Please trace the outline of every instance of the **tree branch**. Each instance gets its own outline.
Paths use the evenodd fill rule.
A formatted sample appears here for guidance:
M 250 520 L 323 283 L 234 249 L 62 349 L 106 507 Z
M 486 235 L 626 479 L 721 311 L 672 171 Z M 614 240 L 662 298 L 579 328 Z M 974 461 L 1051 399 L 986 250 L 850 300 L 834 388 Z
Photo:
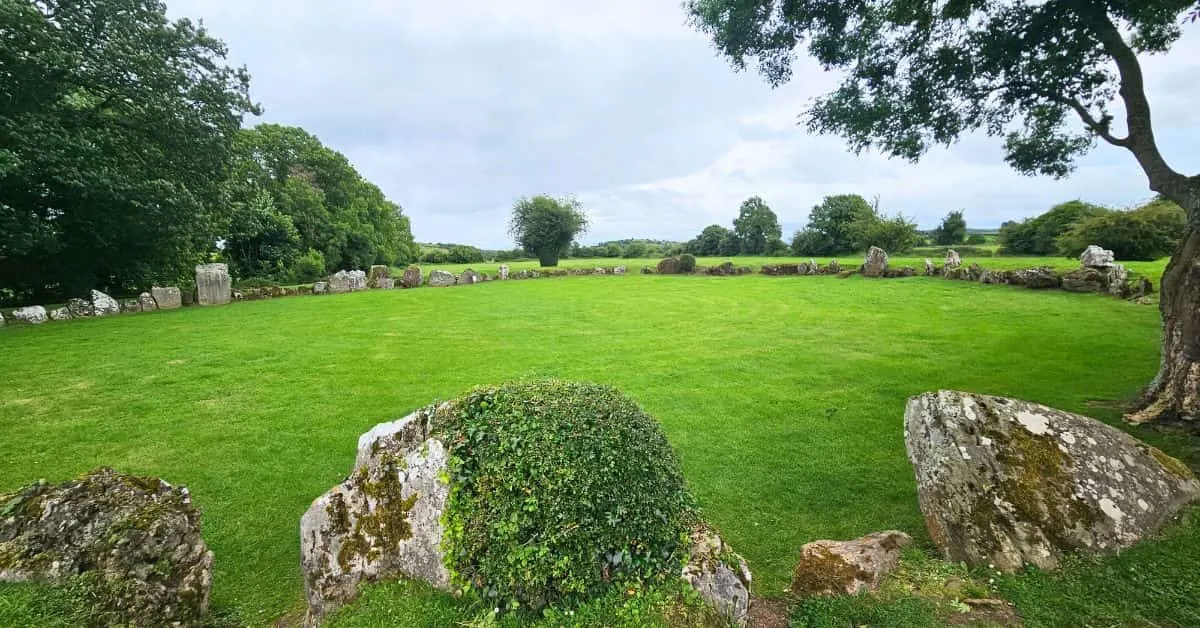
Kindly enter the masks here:
M 1111 118 L 1106 116 L 1098 121 L 1085 106 L 1077 98 L 1057 96 L 1055 100 L 1072 108 L 1087 127 L 1095 134 L 1114 146 L 1130 148 L 1129 137 L 1119 138 L 1112 134 L 1109 123 Z

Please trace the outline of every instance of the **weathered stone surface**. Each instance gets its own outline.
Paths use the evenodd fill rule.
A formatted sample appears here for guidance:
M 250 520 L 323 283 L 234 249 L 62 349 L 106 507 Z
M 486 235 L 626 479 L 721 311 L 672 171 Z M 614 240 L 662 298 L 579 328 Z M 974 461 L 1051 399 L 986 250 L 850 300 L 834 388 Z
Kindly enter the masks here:
M 736 274 L 736 269 L 731 261 L 726 261 L 709 269 L 709 275 L 730 276 Z
M 179 287 L 160 287 L 156 286 L 151 288 L 151 294 L 158 308 L 163 310 L 170 309 L 179 309 L 182 305 L 182 297 Z
M 1039 267 L 1027 269 L 1016 270 L 1009 273 L 1009 282 L 1014 285 L 1020 285 L 1025 286 L 1031 289 L 1052 289 L 1060 287 L 1062 282 L 1061 278 L 1052 269 L 1044 267 Z
M 1200 484 L 1185 465 L 1123 432 L 1098 421 L 1029 402 L 943 390 L 910 398 L 904 418 L 906 448 L 916 476 L 919 500 L 931 538 L 948 559 L 1012 571 L 1030 563 L 1044 569 L 1055 568 L 1066 551 L 1096 554 L 1116 552 L 1155 532 L 1185 505 L 1200 497 Z
M 137 299 L 125 299 L 120 302 L 120 311 L 123 313 L 141 313 L 141 302 Z
M 924 260 L 924 274 L 927 276 L 932 276 L 936 274 L 936 267 L 930 259 L 926 258 Z
M 827 274 L 837 274 L 843 272 L 837 259 L 832 259 L 827 267 Z
M 673 257 L 663 258 L 658 264 L 657 269 L 658 274 L 678 274 L 681 270 L 681 266 L 679 260 Z
M 984 271 L 978 263 L 972 263 L 966 270 L 966 279 L 970 281 L 980 281 L 983 276 Z
M 944 261 L 944 267 L 947 269 L 957 269 L 962 265 L 962 261 L 958 252 L 952 249 L 947 251 Z
M 641 274 L 654 274 L 655 270 L 651 267 L 647 265 L 641 269 Z
M 48 315 L 51 320 L 62 321 L 70 320 L 71 316 L 68 309 L 65 307 L 61 307 L 49 311 Z
M 46 322 L 47 318 L 47 312 L 43 306 L 35 305 L 20 308 L 12 311 L 10 316 L 15 320 L 30 324 L 40 324 Z
M 1128 272 L 1124 266 L 1119 264 L 1114 264 L 1106 270 L 1106 279 L 1109 294 L 1119 298 L 1127 298 L 1133 293 L 1133 287 L 1129 285 Z
M 82 574 L 92 577 L 100 589 L 90 603 L 97 605 L 116 623 L 140 626 L 200 626 L 208 607 L 211 584 L 213 556 L 201 537 L 198 511 L 192 506 L 187 488 L 173 487 L 157 478 L 129 476 L 104 467 L 78 479 L 55 485 L 40 482 L 25 487 L 13 494 L 0 496 L 0 582 L 35 582 L 58 583 Z
M 227 265 L 219 263 L 197 265 L 195 271 L 197 304 L 203 306 L 228 304 L 232 299 L 232 284 Z
M 440 270 L 435 270 L 430 273 L 428 282 L 431 287 L 444 287 L 454 285 L 456 280 L 454 275 L 446 271 Z
M 0 314 L 0 327 L 3 327 L 5 324 L 5 318 L 1 312 Z
M 72 318 L 85 318 L 94 316 L 94 305 L 88 300 L 77 298 L 70 298 L 67 302 L 66 306 Z
M 509 274 L 510 270 L 508 265 L 501 265 L 498 270 L 498 276 L 500 280 L 505 280 L 509 279 Z
M 1084 267 L 1068 273 L 1062 277 L 1062 290 L 1074 292 L 1106 292 L 1108 288 L 1108 279 L 1106 271 L 1096 267 Z
M 378 289 L 383 288 L 381 281 L 386 279 L 391 280 L 391 268 L 385 265 L 372 265 L 369 269 L 367 277 L 367 287 L 370 289 Z
M 457 279 L 457 283 L 467 285 L 475 284 L 479 282 L 480 278 L 477 272 L 468 268 L 459 275 Z
M 150 292 L 142 292 L 138 298 L 140 308 L 142 312 L 152 312 L 158 309 L 158 304 Z
M 449 588 L 449 576 L 440 547 L 442 532 L 441 518 L 449 488 L 445 481 L 448 456 L 442 441 L 429 437 L 430 410 L 423 409 L 397 421 L 379 425 L 360 437 L 354 469 L 349 478 L 313 502 L 301 520 L 301 550 L 310 625 L 356 595 L 360 582 L 405 577 L 423 580 L 443 589 Z
M 423 280 L 422 270 L 417 266 L 411 264 L 404 272 L 402 279 L 402 288 L 412 288 L 421 287 Z
M 749 595 L 752 577 L 745 560 L 722 541 L 715 531 L 702 524 L 691 532 L 691 555 L 682 572 L 682 578 L 706 601 L 728 620 L 738 626 L 746 626 L 749 609 Z
M 1104 249 L 1096 245 L 1089 245 L 1080 256 L 1080 260 L 1081 266 L 1088 268 L 1107 268 L 1113 265 L 1115 258 L 1113 251 Z
M 897 276 L 902 277 L 911 277 L 916 276 L 917 272 L 915 268 L 910 266 L 905 266 L 898 269 Z
M 804 545 L 801 550 L 799 562 L 794 570 L 790 593 L 801 597 L 853 595 L 866 591 L 877 591 L 882 578 L 897 568 L 902 549 L 911 543 L 910 536 L 898 530 L 873 533 L 850 541 L 819 540 Z
M 119 314 L 122 310 L 120 303 L 112 297 L 100 291 L 93 289 L 89 294 L 93 308 L 94 315 L 98 317 L 102 316 Z
M 383 289 L 388 290 L 394 289 L 395 285 L 395 279 L 388 277 L 378 279 L 377 286 L 375 286 L 379 289 Z
M 888 255 L 884 250 L 878 247 L 872 246 L 867 253 L 864 262 L 863 274 L 868 277 L 883 277 L 888 266 Z
M 328 283 L 328 289 L 330 293 L 337 294 L 364 290 L 367 289 L 367 283 L 366 272 L 359 270 L 353 270 L 347 271 L 343 270 L 337 272 L 330 276 Z
M 323 295 L 329 293 L 329 285 L 327 282 L 319 281 L 314 283 L 312 290 L 313 295 Z
M 627 272 L 627 267 L 623 265 L 618 265 L 613 270 L 613 275 L 625 275 Z

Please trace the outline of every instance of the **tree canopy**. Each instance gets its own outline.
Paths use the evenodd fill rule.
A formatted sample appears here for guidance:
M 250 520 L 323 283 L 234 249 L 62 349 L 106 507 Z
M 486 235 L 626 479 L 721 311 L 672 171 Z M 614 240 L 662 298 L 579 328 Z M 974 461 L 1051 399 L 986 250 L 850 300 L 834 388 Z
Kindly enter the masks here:
M 953 245 L 963 243 L 967 237 L 967 224 L 963 216 L 963 211 L 952 211 L 946 216 L 932 234 L 935 243 L 939 245 Z
M 519 246 L 537 257 L 543 267 L 557 266 L 559 258 L 567 254 L 574 239 L 586 230 L 588 221 L 579 202 L 572 198 L 556 198 L 545 195 L 538 195 L 531 198 L 522 198 L 514 206 L 509 231 Z M 618 244 L 615 256 L 620 256 L 621 250 Z
M 770 244 L 781 237 L 781 229 L 777 216 L 763 200 L 756 195 L 747 199 L 741 204 L 738 217 L 733 221 L 733 231 L 737 239 L 741 253 L 747 255 L 763 255 L 769 253 Z
M 809 221 L 805 229 L 797 233 L 793 240 L 793 252 L 798 255 L 809 256 L 838 255 L 852 252 L 859 248 L 855 238 L 855 223 L 870 219 L 874 214 L 874 209 L 862 196 L 855 194 L 826 196 L 820 205 L 814 206 L 809 215 Z

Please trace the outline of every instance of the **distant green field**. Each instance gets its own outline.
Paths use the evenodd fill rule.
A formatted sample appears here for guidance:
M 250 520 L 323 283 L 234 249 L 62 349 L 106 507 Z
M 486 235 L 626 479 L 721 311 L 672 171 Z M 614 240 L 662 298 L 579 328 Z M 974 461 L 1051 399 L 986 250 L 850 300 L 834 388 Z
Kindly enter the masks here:
M 569 260 L 564 266 L 627 264 L 630 276 L 499 282 L 443 289 L 372 291 L 333 296 L 280 299 L 0 330 L 0 435 L 0 493 L 39 478 L 62 480 L 103 464 L 188 485 L 203 513 L 204 533 L 216 555 L 214 611 L 234 624 L 264 625 L 302 608 L 297 522 L 309 503 L 350 471 L 358 434 L 437 399 L 452 398 L 477 385 L 537 375 L 610 383 L 635 398 L 662 423 L 709 518 L 752 564 L 757 595 L 780 597 L 801 544 L 820 538 L 847 538 L 887 527 L 905 530 L 927 544 L 901 428 L 905 399 L 920 392 L 948 388 L 1019 397 L 1116 421 L 1113 403 L 1131 398 L 1156 372 L 1160 331 L 1158 309 L 1095 295 L 1044 292 L 918 277 L 892 280 L 822 277 L 690 277 L 639 275 L 636 270 L 657 260 Z M 31 615 L 3 609 L 19 605 L 21 593 L 0 589 L 0 624 L 27 621 Z M 1071 260 L 994 258 L 994 268 L 1046 263 L 1071 268 Z M 1188 457 L 1190 444 L 1135 430 L 1170 452 Z M 1163 262 L 1130 265 L 1156 277 Z M 1057 601 L 1025 591 L 1034 606 Z M 734 259 L 750 267 L 784 260 Z

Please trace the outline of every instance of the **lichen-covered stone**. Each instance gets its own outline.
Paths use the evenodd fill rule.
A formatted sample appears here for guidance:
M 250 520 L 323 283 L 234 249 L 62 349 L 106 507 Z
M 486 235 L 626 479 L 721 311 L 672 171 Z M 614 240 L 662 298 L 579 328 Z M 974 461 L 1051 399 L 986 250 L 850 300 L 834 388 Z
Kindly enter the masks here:
M 1062 289 L 1070 292 L 1097 293 L 1107 292 L 1108 286 L 1107 271 L 1093 267 L 1084 267 L 1065 274 L 1062 279 Z
M 65 307 L 61 307 L 49 311 L 49 319 L 57 321 L 66 321 L 72 319 L 69 310 Z
M 94 311 L 95 316 L 99 317 L 103 316 L 119 314 L 122 310 L 120 303 L 112 297 L 100 291 L 94 289 L 90 291 L 90 298 Z
M 443 287 L 455 285 L 456 280 L 455 276 L 451 273 L 441 270 L 434 270 L 430 273 L 428 282 L 431 287 Z
M 1048 569 L 1056 567 L 1065 551 L 1099 554 L 1115 552 L 1153 534 L 1186 504 L 1200 497 L 1200 484 L 1185 465 L 1119 430 L 1089 418 L 1024 401 L 943 390 L 910 398 L 905 415 L 905 442 L 916 476 L 919 500 L 931 538 L 948 559 L 1012 571 L 1029 564 Z
M 1097 245 L 1089 245 L 1080 256 L 1081 266 L 1089 268 L 1106 268 L 1113 265 L 1115 258 L 1114 251 L 1104 249 Z
M 121 313 L 140 313 L 142 310 L 140 301 L 137 299 L 124 299 L 119 302 L 120 308 L 119 307 Z
M 157 309 L 163 310 L 170 309 L 179 309 L 182 305 L 182 298 L 180 289 L 174 286 L 166 287 L 160 287 L 156 286 L 151 288 L 151 295 L 156 304 Z
M 40 482 L 25 487 L 13 494 L 0 496 L 0 582 L 24 582 L 63 583 L 78 575 L 92 576 L 99 587 L 91 602 L 118 624 L 142 626 L 200 626 L 207 611 L 211 586 L 213 556 L 201 537 L 198 511 L 192 506 L 187 488 L 173 487 L 157 478 L 125 475 L 104 467 L 78 479 L 55 485 Z
M 391 270 L 389 266 L 383 265 L 372 265 L 369 270 L 367 277 L 367 287 L 371 289 L 387 289 L 392 287 Z M 388 285 L 384 287 L 384 279 Z
M 1108 292 L 1113 296 L 1120 298 L 1128 298 L 1133 292 L 1133 286 L 1129 285 L 1128 272 L 1124 266 L 1119 264 L 1114 264 L 1107 269 L 1106 276 L 1106 282 L 1108 285 Z
M 37 305 L 33 306 L 28 306 L 13 310 L 10 314 L 14 320 L 36 325 L 46 322 L 48 317 L 46 309 L 42 306 Z
M 677 274 L 681 272 L 681 267 L 680 262 L 677 258 L 669 257 L 661 260 L 657 266 L 657 274 Z
M 726 619 L 737 626 L 745 626 L 748 618 L 750 592 L 752 576 L 744 559 L 723 542 L 716 532 L 706 525 L 699 525 L 690 534 L 691 549 L 688 561 L 682 571 L 682 577 L 704 600 L 710 604 Z
M 329 293 L 329 286 L 328 282 L 318 281 L 313 284 L 312 294 L 317 295 L 323 295 Z
M 423 276 L 420 267 L 413 265 L 409 265 L 404 272 L 401 281 L 401 286 L 404 288 L 414 288 L 422 286 Z
M 863 268 L 863 274 L 868 277 L 883 277 L 887 271 L 888 265 L 888 255 L 884 250 L 875 246 L 869 248 L 865 258 Z
M 979 281 L 983 277 L 984 269 L 977 263 L 972 263 L 966 270 L 966 280 L 971 281 Z
M 440 547 L 442 532 L 441 518 L 448 494 L 447 452 L 443 442 L 429 436 L 429 420 L 433 412 L 426 408 L 397 421 L 379 425 L 360 437 L 355 465 L 350 477 L 314 501 L 302 518 L 300 528 L 302 564 L 311 625 L 338 606 L 354 598 L 360 582 L 405 577 L 423 580 L 443 589 L 449 588 L 449 576 Z
M 947 269 L 958 269 L 962 264 L 961 258 L 958 252 L 952 249 L 947 251 L 944 261 L 944 267 Z
M 472 269 L 468 268 L 459 275 L 457 279 L 457 283 L 465 285 L 470 285 L 479 283 L 480 277 L 478 273 Z
M 1020 285 L 1032 289 L 1050 289 L 1059 288 L 1062 283 L 1061 277 L 1055 273 L 1052 269 L 1045 267 L 1028 268 L 1009 272 L 1009 282 L 1014 285 Z
M 232 300 L 232 281 L 228 271 L 228 265 L 221 263 L 200 264 L 195 267 L 195 275 L 197 303 L 202 306 L 229 304 Z
M 799 597 L 853 595 L 865 591 L 877 591 L 883 577 L 898 567 L 901 550 L 912 542 L 910 536 L 897 530 L 873 533 L 850 541 L 819 540 L 806 544 L 802 547 L 799 561 L 794 571 L 790 592 Z
M 366 272 L 359 270 L 353 270 L 347 271 L 343 270 L 335 273 L 329 277 L 328 286 L 329 293 L 336 294 L 366 290 L 367 284 Z
M 139 294 L 138 300 L 141 312 L 152 312 L 158 310 L 158 305 L 151 293 L 147 292 L 143 292 Z
M 835 275 L 842 272 L 839 261 L 836 259 L 832 259 L 826 269 L 827 274 L 833 274 Z
M 501 280 L 508 280 L 510 270 L 508 265 L 500 265 L 498 271 L 498 278 Z

